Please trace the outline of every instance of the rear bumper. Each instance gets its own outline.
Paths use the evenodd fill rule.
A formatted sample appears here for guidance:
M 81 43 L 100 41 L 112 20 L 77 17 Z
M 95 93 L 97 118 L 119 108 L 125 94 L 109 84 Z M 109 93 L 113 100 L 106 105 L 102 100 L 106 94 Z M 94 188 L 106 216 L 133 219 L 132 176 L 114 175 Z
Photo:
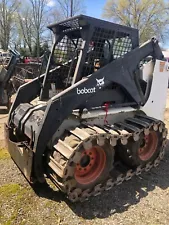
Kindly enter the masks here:
M 5 140 L 7 145 L 8 151 L 11 157 L 23 174 L 30 183 L 33 183 L 32 175 L 33 157 L 33 152 L 29 149 L 24 146 L 23 145 L 21 142 L 16 142 L 15 137 L 12 132 L 11 128 L 9 128 L 7 124 L 4 124 Z

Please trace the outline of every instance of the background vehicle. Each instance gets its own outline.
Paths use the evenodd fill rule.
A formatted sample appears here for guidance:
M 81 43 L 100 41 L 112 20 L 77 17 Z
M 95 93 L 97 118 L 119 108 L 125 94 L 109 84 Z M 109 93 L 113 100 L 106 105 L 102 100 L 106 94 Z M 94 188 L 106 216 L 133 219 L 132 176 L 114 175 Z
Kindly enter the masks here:
M 13 77 L 14 70 L 17 63 L 17 60 L 19 56 L 19 53 L 15 50 L 10 50 L 11 57 L 6 66 L 1 65 L 0 68 L 0 106 L 6 106 L 9 111 L 11 104 L 11 97 L 13 93 L 13 86 L 11 80 L 12 75 Z
M 59 189 L 67 194 L 68 198 L 73 202 L 86 200 L 91 196 L 95 196 L 129 179 L 133 176 L 157 166 L 164 155 L 167 131 L 163 122 L 163 117 L 167 95 L 167 90 L 169 71 L 168 62 L 166 62 L 156 39 L 153 38 L 139 47 L 138 30 L 86 16 L 82 15 L 48 26 L 54 32 L 55 40 L 45 73 L 20 87 L 17 93 L 16 99 L 10 110 L 8 122 L 5 126 L 6 139 L 8 144 L 8 149 L 12 157 L 29 182 L 45 182 L 45 177 L 50 178 Z M 146 57 L 152 57 L 148 62 L 144 63 Z
M 8 52 L 6 52 L 0 51 L 0 63 L 3 64 L 7 64 L 9 61 L 11 57 L 11 55 L 10 51 Z
M 45 71 L 46 66 L 48 58 L 46 55 L 47 54 L 45 54 L 41 56 L 38 62 L 36 58 L 35 57 L 33 62 L 33 60 L 30 62 L 24 63 L 20 60 L 19 59 L 17 64 L 18 65 L 16 65 L 11 79 L 14 90 L 14 92 L 16 92 L 20 86 L 26 82 L 28 82 L 35 78 L 39 76 L 40 73 Z

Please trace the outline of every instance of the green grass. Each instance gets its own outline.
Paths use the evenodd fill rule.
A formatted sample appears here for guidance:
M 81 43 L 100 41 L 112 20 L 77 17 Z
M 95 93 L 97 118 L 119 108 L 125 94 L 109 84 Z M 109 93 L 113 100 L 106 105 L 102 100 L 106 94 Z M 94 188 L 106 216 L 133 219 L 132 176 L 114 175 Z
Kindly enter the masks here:
M 3 148 L 1 149 L 0 150 L 0 160 L 2 160 L 10 158 L 10 156 L 7 150 L 8 149 Z
M 10 183 L 12 184 L 7 184 L 0 187 L 0 202 L 2 198 L 6 198 L 10 197 L 10 196 L 15 194 L 18 193 L 18 192 L 20 189 L 21 188 L 20 185 L 16 184 L 14 184 Z
M 18 214 L 18 210 L 22 201 L 24 195 L 26 194 L 25 189 L 22 188 L 19 184 L 11 183 L 9 184 L 7 184 L 0 187 L 0 207 L 2 207 L 4 203 L 9 205 L 8 207 L 12 208 L 12 212 L 6 213 L 4 213 L 0 211 L 0 224 L 6 225 L 10 225 L 15 224 L 15 222 L 17 218 Z

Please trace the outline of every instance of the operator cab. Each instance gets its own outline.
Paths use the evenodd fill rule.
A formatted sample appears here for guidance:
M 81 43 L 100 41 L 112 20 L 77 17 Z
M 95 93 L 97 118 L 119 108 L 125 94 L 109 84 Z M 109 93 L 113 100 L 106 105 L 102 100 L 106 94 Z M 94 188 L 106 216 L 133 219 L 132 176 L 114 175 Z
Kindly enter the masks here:
M 139 46 L 138 35 L 138 30 L 136 29 L 116 24 L 82 15 L 74 17 L 59 23 L 48 26 L 53 32 L 55 37 L 55 42 L 53 46 L 50 58 L 50 62 L 46 70 L 45 78 L 43 81 L 43 88 L 41 91 L 40 100 L 47 100 L 71 86 L 85 77 L 94 74 L 98 71 L 114 61 L 123 58 L 123 56 Z M 125 85 L 121 83 L 113 83 L 98 93 L 97 96 L 92 97 L 84 107 L 88 108 L 95 107 L 102 105 L 107 101 L 114 105 L 117 105 L 125 103 L 131 105 L 137 104 L 133 100 L 133 96 L 129 95 Z M 136 85 L 140 90 L 140 94 L 144 99 L 147 92 L 146 89 L 151 89 L 147 86 L 148 82 L 141 77 L 141 68 L 138 64 L 138 70 L 134 72 L 137 74 L 135 78 Z M 108 72 L 113 75 L 113 71 L 109 70 Z M 123 67 L 123 62 L 121 66 Z
M 59 23 L 48 26 L 48 28 L 52 30 L 55 36 L 55 42 L 51 54 L 50 64 L 46 71 L 46 75 L 43 84 L 44 87 L 41 93 L 41 100 L 49 98 L 69 87 L 83 78 L 93 74 L 110 63 L 126 54 L 139 45 L 138 40 L 138 30 L 133 28 L 111 23 L 103 20 L 97 19 L 82 15 L 80 15 L 69 19 Z M 118 98 L 116 95 L 116 102 L 119 103 L 124 101 L 124 94 L 122 94 L 122 88 L 117 84 L 112 84 L 116 89 L 118 93 Z M 108 98 L 110 102 L 114 102 L 112 96 Z M 105 90 L 106 99 L 109 94 Z M 98 105 L 101 105 L 99 101 Z

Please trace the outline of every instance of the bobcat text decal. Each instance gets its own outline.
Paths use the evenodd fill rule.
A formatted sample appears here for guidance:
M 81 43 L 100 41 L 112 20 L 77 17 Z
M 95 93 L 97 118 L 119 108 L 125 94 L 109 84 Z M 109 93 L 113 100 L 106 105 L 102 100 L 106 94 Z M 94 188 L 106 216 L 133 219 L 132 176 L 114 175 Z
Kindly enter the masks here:
M 77 93 L 78 95 L 83 94 L 95 93 L 96 89 L 95 91 L 96 88 L 95 87 L 91 88 L 88 88 L 88 90 L 85 86 L 83 89 L 78 89 L 77 87 Z
M 94 93 L 96 92 L 96 87 L 91 88 L 87 88 L 85 87 L 81 89 L 77 88 L 76 91 L 77 89 L 77 93 L 78 95 L 83 94 L 81 95 L 85 94 Z M 104 77 L 101 79 L 96 79 L 97 85 L 95 86 L 99 87 L 100 90 L 104 84 Z

